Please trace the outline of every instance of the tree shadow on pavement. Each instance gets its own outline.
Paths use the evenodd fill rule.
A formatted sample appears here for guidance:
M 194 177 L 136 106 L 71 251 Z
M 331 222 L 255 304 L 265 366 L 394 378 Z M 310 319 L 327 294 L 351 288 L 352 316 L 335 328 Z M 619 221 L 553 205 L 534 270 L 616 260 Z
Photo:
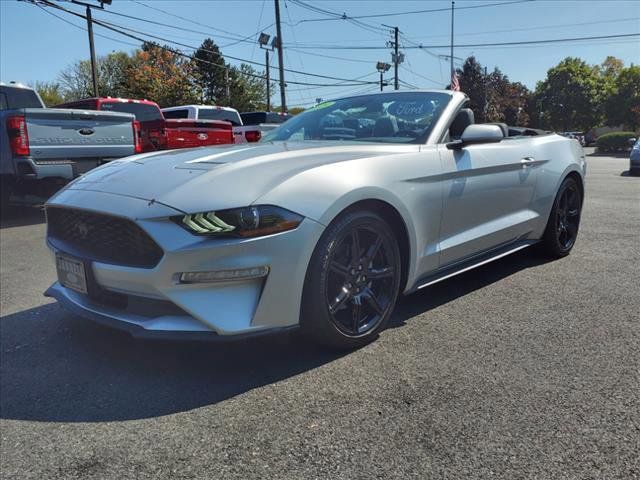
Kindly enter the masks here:
M 53 303 L 3 317 L 0 321 L 0 418 L 49 422 L 87 422 L 118 421 L 147 418 L 177 413 L 216 403 L 265 385 L 273 383 L 319 367 L 349 353 L 324 350 L 310 345 L 294 334 L 228 343 L 168 342 L 136 340 L 123 333 L 103 327 L 67 314 L 57 304 Z M 391 328 L 399 327 L 413 317 L 506 277 L 520 270 L 541 264 L 545 260 L 524 252 L 519 253 L 428 288 L 401 300 L 391 321 Z

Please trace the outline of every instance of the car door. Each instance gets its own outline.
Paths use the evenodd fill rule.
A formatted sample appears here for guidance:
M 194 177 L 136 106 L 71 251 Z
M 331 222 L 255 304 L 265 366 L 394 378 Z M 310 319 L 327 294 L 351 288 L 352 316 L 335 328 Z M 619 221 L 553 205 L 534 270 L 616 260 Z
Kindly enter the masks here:
M 458 150 L 449 150 L 444 143 L 438 146 L 445 182 L 443 196 L 443 212 L 440 239 L 440 266 L 447 266 L 517 240 L 531 231 L 531 225 L 536 216 L 531 207 L 539 163 L 533 156 L 531 139 L 505 139 L 498 143 L 474 144 Z

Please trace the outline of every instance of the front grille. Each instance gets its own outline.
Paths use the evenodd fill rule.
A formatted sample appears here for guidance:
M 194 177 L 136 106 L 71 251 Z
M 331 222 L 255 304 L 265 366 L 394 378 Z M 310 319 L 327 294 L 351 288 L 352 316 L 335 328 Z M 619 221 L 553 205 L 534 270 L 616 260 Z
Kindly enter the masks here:
M 149 235 L 131 220 L 104 214 L 75 209 L 55 207 L 48 207 L 46 211 L 48 227 L 47 234 L 49 242 L 55 247 L 67 253 L 100 262 L 134 267 L 151 268 L 158 264 L 163 255 L 163 251 Z

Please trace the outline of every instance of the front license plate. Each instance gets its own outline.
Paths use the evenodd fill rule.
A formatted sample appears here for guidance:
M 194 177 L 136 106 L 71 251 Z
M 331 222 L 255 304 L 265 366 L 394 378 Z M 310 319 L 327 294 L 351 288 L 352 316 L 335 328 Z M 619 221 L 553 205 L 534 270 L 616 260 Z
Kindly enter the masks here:
M 59 281 L 63 286 L 84 294 L 88 294 L 84 263 L 81 261 L 64 255 L 56 254 L 56 264 L 58 277 Z

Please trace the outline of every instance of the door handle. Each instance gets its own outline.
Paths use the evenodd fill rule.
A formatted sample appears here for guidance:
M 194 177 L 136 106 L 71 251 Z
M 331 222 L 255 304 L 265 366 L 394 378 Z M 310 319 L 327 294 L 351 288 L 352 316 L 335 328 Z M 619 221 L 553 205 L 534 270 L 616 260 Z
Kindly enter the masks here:
M 535 163 L 535 158 L 534 158 L 530 156 L 526 156 L 521 159 L 520 162 L 523 168 L 525 168 L 531 166 Z

